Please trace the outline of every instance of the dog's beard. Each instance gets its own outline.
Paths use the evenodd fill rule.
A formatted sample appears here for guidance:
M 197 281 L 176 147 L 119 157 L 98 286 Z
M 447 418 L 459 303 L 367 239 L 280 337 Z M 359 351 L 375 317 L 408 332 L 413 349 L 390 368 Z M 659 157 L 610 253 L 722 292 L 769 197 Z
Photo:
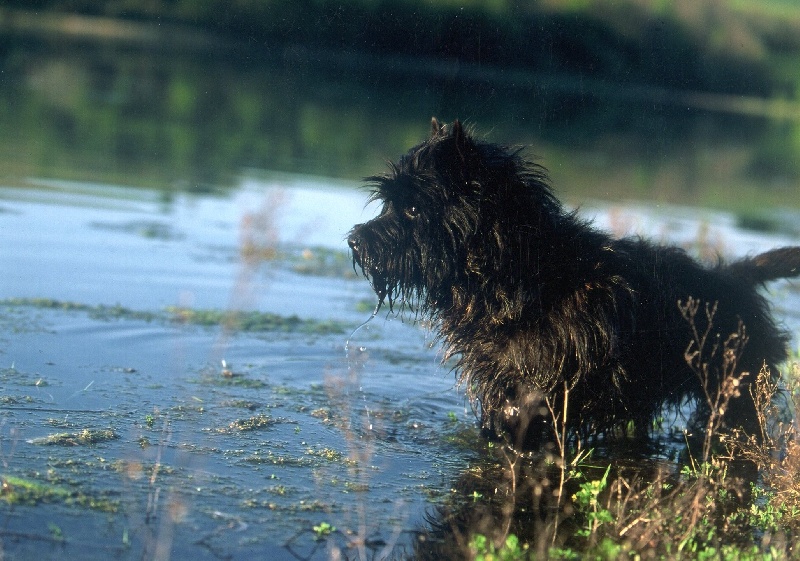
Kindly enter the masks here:
M 372 267 L 369 273 L 365 272 L 368 276 L 373 290 L 378 298 L 378 303 L 376 309 L 380 309 L 387 300 L 391 310 L 394 300 L 394 291 L 390 289 L 388 281 L 378 267 Z
M 353 249 L 352 253 L 354 270 L 360 269 L 362 273 L 369 281 L 373 290 L 379 299 L 375 311 L 378 311 L 388 299 L 389 306 L 392 307 L 394 299 L 394 291 L 390 286 L 389 280 L 381 268 L 374 263 L 361 252 Z
M 347 238 L 351 249 L 354 268 L 366 277 L 378 298 L 378 310 L 387 303 L 390 311 L 400 313 L 408 310 L 417 316 L 434 315 L 446 304 L 453 285 L 458 279 L 455 271 L 462 260 L 457 258 L 455 252 L 448 252 L 449 244 L 442 241 L 440 234 L 434 231 L 427 231 L 425 237 L 410 229 L 414 224 L 400 221 L 390 214 L 353 228 Z M 423 217 L 417 217 L 416 221 L 423 221 Z
M 368 257 L 369 253 L 353 251 L 353 257 L 354 267 L 361 270 L 362 274 L 368 279 L 373 290 L 378 298 L 376 313 L 385 303 L 391 311 L 418 310 L 425 290 L 412 281 L 415 276 L 412 266 L 399 260 L 390 260 L 389 263 Z M 376 263 L 385 263 L 382 267 Z

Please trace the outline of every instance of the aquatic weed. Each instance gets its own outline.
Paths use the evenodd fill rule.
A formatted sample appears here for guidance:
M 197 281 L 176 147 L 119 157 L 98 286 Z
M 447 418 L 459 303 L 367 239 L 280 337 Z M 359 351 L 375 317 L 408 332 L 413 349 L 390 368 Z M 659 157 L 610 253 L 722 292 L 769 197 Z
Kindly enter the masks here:
M 118 304 L 114 305 L 92 305 L 46 298 L 12 298 L 0 301 L 0 306 L 11 307 L 33 307 L 43 309 L 50 309 L 63 311 L 87 313 L 90 317 L 101 320 L 124 319 L 151 321 L 158 319 L 160 315 L 153 312 L 137 311 L 126 308 Z
M 96 497 L 76 490 L 66 489 L 56 485 L 39 482 L 31 479 L 12 476 L 0 476 L 0 499 L 11 505 L 20 504 L 33 506 L 43 503 L 60 503 L 85 507 L 103 512 L 114 513 L 119 510 L 119 502 L 102 496 Z
M 298 274 L 318 276 L 352 278 L 356 277 L 352 267 L 352 261 L 348 252 L 322 247 L 305 248 L 298 253 L 287 256 L 291 264 L 292 270 Z
M 256 430 L 269 427 L 280 422 L 282 422 L 267 415 L 261 414 L 245 419 L 238 419 L 230 423 L 227 427 L 217 428 L 215 432 L 224 434 L 228 434 L 236 432 L 244 432 Z
M 74 433 L 57 433 L 42 437 L 39 437 L 28 440 L 28 444 L 39 445 L 57 445 L 68 446 L 91 445 L 115 439 L 119 437 L 113 429 L 101 429 L 97 430 L 89 429 L 83 429 L 82 431 Z
M 347 330 L 344 324 L 331 320 L 314 320 L 302 319 L 295 315 L 285 316 L 266 312 L 250 311 L 224 311 L 216 310 L 169 307 L 165 311 L 171 315 L 173 321 L 200 326 L 223 326 L 234 331 L 245 332 L 263 332 L 267 331 L 294 332 L 319 335 L 343 333 Z
M 105 321 L 116 320 L 161 321 L 167 323 L 177 323 L 209 327 L 222 326 L 232 330 L 244 332 L 273 332 L 302 333 L 312 335 L 324 335 L 344 333 L 348 329 L 348 325 L 332 320 L 303 319 L 295 315 L 285 316 L 266 312 L 225 310 L 197 309 L 170 306 L 161 311 L 147 311 L 135 310 L 119 305 L 94 305 L 44 298 L 11 298 L 0 300 L 0 306 L 9 307 L 28 307 L 86 313 L 92 318 Z
M 336 531 L 336 527 L 326 522 L 322 522 L 318 525 L 312 527 L 316 535 L 316 540 L 322 540 L 329 536 L 332 533 Z

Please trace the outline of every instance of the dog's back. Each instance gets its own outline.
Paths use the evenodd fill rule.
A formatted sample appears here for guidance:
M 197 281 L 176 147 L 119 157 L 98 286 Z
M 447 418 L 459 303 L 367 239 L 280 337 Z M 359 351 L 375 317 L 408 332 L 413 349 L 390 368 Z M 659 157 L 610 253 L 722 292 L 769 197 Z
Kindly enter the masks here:
M 736 371 L 749 373 L 746 384 L 753 380 L 763 365 L 771 369 L 773 376 L 777 375 L 776 367 L 787 358 L 788 333 L 778 327 L 771 314 L 769 304 L 758 289 L 762 284 L 772 280 L 800 275 L 800 247 L 781 248 L 728 264 L 706 267 L 696 262 L 679 248 L 653 245 L 643 240 L 618 240 L 613 246 L 627 248 L 627 262 L 620 273 L 625 276 L 634 291 L 637 323 L 634 327 L 627 356 L 620 357 L 626 372 L 651 371 L 650 375 L 640 379 L 634 375 L 630 378 L 638 381 L 629 387 L 630 399 L 635 400 L 642 390 L 641 381 L 654 386 L 654 393 L 669 401 L 678 402 L 687 395 L 703 395 L 702 382 L 687 361 L 686 353 L 695 338 L 708 332 L 705 349 L 699 349 L 705 359 L 712 361 L 709 368 L 716 369 L 707 382 L 713 391 L 721 373 L 722 359 L 711 356 L 716 348 L 720 353 L 726 339 L 741 332 L 745 338 L 737 356 Z M 689 297 L 700 304 L 698 311 L 692 318 L 686 318 L 686 307 Z M 752 418 L 732 419 L 735 424 L 752 424 Z

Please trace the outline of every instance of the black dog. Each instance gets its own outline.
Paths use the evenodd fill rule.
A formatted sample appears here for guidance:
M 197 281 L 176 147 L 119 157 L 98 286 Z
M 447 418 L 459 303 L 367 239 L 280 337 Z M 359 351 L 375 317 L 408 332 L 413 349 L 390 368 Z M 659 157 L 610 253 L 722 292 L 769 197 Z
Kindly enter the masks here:
M 544 169 L 521 158 L 519 151 L 475 140 L 458 121 L 442 127 L 434 118 L 431 137 L 401 158 L 388 175 L 370 178 L 374 199 L 384 202 L 379 217 L 354 227 L 348 238 L 355 264 L 368 276 L 380 302 L 413 308 L 417 314 L 433 319 L 445 344 L 446 357 L 458 356 L 457 368 L 471 395 L 480 401 L 482 427 L 521 448 L 537 447 L 553 428 L 550 418 L 563 413 L 564 393 L 568 393 L 567 427 L 575 434 L 601 434 L 633 421 L 639 430 L 647 430 L 665 405 L 678 405 L 692 399 L 703 409 L 706 393 L 697 371 L 688 365 L 686 353 L 694 334 L 678 304 L 693 299 L 717 308 L 712 318 L 703 311 L 694 318 L 699 333 L 712 327 L 710 346 L 719 345 L 745 325 L 747 342 L 737 360 L 737 371 L 756 375 L 764 363 L 772 369 L 786 358 L 787 337 L 772 320 L 766 300 L 755 290 L 768 280 L 800 275 L 800 247 L 781 248 L 727 265 L 704 268 L 678 248 L 659 246 L 638 238 L 614 239 L 565 211 L 548 186 Z M 747 391 L 740 391 L 741 397 L 732 401 L 726 421 L 755 430 L 754 404 Z M 706 349 L 702 357 L 711 361 L 706 388 L 714 392 L 723 368 L 723 353 Z

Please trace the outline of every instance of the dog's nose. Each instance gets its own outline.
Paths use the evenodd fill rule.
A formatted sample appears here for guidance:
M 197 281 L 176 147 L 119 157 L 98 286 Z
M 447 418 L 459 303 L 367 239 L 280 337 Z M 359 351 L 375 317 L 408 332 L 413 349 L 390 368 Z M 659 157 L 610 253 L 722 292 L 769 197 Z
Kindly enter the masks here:
M 354 253 L 358 253 L 358 251 L 360 247 L 360 241 L 357 236 L 351 235 L 348 239 L 347 241 L 349 246 Z

